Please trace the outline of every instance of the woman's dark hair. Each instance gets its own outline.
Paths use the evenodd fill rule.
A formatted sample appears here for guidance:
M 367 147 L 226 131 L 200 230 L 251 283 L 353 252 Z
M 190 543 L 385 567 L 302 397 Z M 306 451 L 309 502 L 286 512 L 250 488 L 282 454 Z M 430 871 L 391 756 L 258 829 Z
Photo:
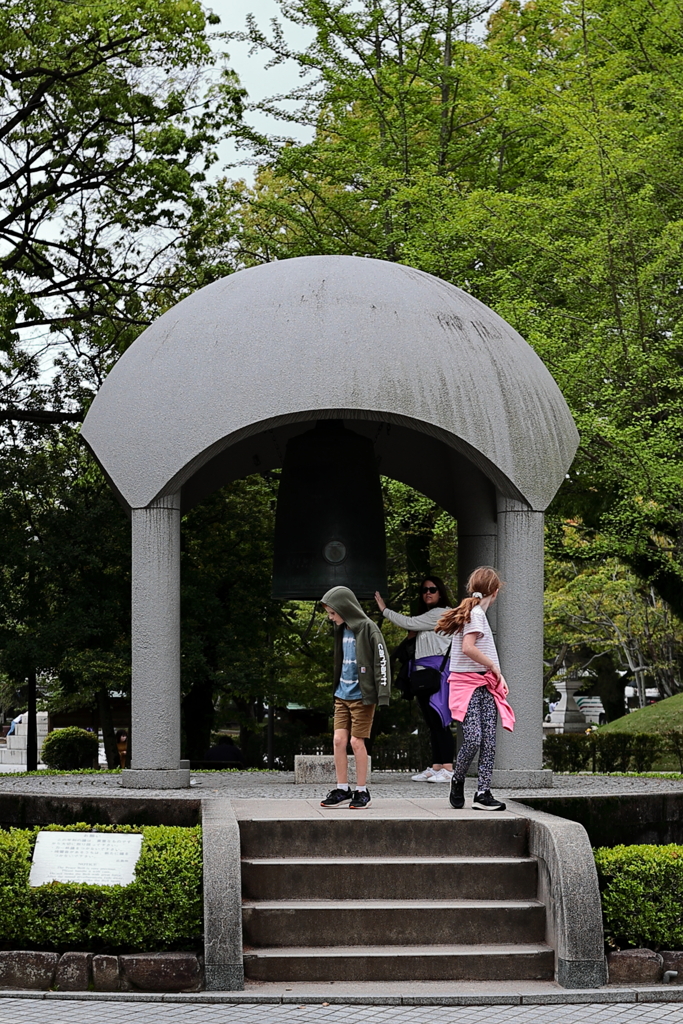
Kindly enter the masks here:
M 440 577 L 433 575 L 429 575 L 424 578 L 420 584 L 418 615 L 423 613 L 434 607 L 452 607 L 453 603 L 451 599 L 445 584 Z M 438 589 L 439 595 L 439 599 L 436 605 L 427 605 L 423 599 L 422 588 L 429 582 L 433 583 Z

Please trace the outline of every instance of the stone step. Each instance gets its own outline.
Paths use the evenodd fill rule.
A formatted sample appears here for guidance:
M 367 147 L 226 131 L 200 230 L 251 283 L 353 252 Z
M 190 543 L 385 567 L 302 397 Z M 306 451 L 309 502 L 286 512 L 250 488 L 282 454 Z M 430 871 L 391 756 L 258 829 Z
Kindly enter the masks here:
M 265 982 L 364 981 L 411 981 L 466 980 L 509 981 L 553 980 L 554 972 L 554 950 L 543 942 L 538 944 L 373 946 L 264 948 L 257 950 L 245 949 L 244 963 L 246 978 Z
M 2 749 L 0 752 L 0 764 L 5 764 L 20 765 L 26 763 L 26 749 Z
M 498 943 L 543 943 L 545 938 L 545 906 L 537 901 L 469 900 L 433 900 L 367 899 L 361 886 L 362 899 L 313 901 L 266 901 L 245 904 L 243 908 L 244 941 L 247 945 L 277 947 L 297 946 L 326 947 L 356 944 L 367 946 L 412 945 L 424 943 L 427 938 L 430 944 L 449 944 L 456 936 L 461 944 Z M 336 888 L 332 875 L 332 888 Z
M 358 898 L 359 893 L 368 899 L 448 899 L 457 895 L 458 899 L 521 900 L 537 899 L 537 862 L 534 858 L 493 857 L 471 858 L 451 856 L 435 857 L 358 857 L 352 860 L 343 857 L 309 858 L 255 858 L 242 860 L 242 889 L 244 897 L 251 900 L 350 899 Z
M 6 737 L 6 744 L 7 748 L 26 752 L 28 741 L 26 736 L 19 736 L 14 735 Z M 38 732 L 37 737 L 37 747 L 40 750 L 47 736 L 47 732 L 44 733 Z
M 325 818 L 305 818 L 267 819 L 244 818 L 239 821 L 242 856 L 246 858 L 346 857 L 355 859 L 359 857 L 422 857 L 426 855 L 439 855 L 475 857 L 525 857 L 528 852 L 527 832 L 529 823 L 523 818 L 482 813 L 479 818 L 384 818 L 360 817 L 347 809 L 331 810 Z

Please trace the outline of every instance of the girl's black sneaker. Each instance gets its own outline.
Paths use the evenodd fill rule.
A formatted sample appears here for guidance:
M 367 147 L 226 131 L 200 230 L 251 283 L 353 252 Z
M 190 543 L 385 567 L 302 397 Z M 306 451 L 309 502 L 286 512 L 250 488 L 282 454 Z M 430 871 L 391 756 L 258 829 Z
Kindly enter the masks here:
M 355 791 L 352 798 L 350 805 L 349 804 L 350 809 L 356 809 L 363 808 L 369 805 L 370 801 L 370 795 L 368 789 L 361 791 Z
M 326 798 L 321 803 L 321 807 L 336 807 L 347 801 L 352 800 L 352 794 L 350 789 L 345 789 L 335 788 L 329 792 Z
M 464 807 L 465 800 L 464 797 L 464 780 L 458 780 L 452 778 L 450 786 L 450 790 L 449 801 L 451 806 L 455 809 L 460 809 Z
M 488 791 L 475 793 L 472 805 L 472 809 L 478 809 L 492 811 L 502 811 L 506 809 L 506 804 L 495 799 L 490 790 L 486 790 Z

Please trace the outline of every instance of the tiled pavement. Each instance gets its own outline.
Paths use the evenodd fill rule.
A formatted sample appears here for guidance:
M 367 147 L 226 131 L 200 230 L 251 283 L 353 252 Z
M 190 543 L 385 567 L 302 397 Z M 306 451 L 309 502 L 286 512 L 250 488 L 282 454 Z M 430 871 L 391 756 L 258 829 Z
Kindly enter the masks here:
M 575 1024 L 683 1024 L 683 1004 L 658 1002 L 645 1004 L 629 1003 L 535 1006 L 422 1006 L 286 1005 L 214 1005 L 118 1001 L 16 999 L 0 996 L 0 1024 L 138 1024 L 310 1024 Z

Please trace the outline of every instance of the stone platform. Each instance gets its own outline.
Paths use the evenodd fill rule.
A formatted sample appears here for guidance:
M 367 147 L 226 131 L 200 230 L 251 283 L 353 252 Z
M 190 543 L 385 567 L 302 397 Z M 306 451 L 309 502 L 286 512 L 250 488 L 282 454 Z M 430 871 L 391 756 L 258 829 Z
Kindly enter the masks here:
M 191 788 L 174 790 L 144 790 L 145 799 L 179 802 L 219 797 L 281 800 L 322 798 L 326 791 L 326 783 L 295 784 L 294 772 L 270 771 L 224 771 L 220 772 L 191 772 Z M 578 798 L 648 797 L 657 796 L 683 797 L 683 780 L 672 778 L 649 778 L 625 776 L 560 775 L 554 774 L 552 788 L 530 786 L 526 788 L 507 790 L 503 787 L 495 788 L 495 795 L 504 799 L 557 801 Z M 21 794 L 74 796 L 79 795 L 110 797 L 115 794 L 125 799 L 140 800 L 143 795 L 121 786 L 121 774 L 104 772 L 85 775 L 0 775 L 0 797 Z M 386 799 L 415 798 L 448 801 L 448 785 L 443 783 L 416 783 L 411 780 L 411 773 L 374 771 L 370 785 L 373 802 Z M 466 779 L 466 794 L 474 794 L 477 780 Z
M 538 930 L 543 906 L 550 915 L 560 893 L 552 898 L 541 883 L 538 892 L 521 890 L 510 905 L 509 887 L 514 874 L 530 870 L 524 858 L 537 860 L 542 878 L 556 879 L 579 863 L 577 837 L 590 853 L 586 836 L 572 821 L 542 813 L 546 810 L 629 806 L 683 808 L 683 784 L 680 780 L 625 777 L 555 776 L 553 790 L 495 791 L 508 802 L 508 811 L 496 814 L 450 809 L 447 784 L 413 782 L 408 774 L 376 772 L 371 786 L 372 804 L 361 812 L 319 807 L 327 786 L 318 784 L 295 785 L 293 773 L 275 772 L 193 773 L 191 789 L 140 793 L 122 787 L 116 774 L 14 777 L 0 777 L 0 820 L 4 825 L 78 821 L 204 823 L 207 850 L 211 827 L 216 827 L 216 877 L 234 879 L 215 905 L 222 928 L 230 905 L 241 964 L 242 907 L 246 907 L 246 933 L 262 944 L 283 929 L 282 913 L 301 915 L 302 935 L 315 946 L 318 927 L 328 928 L 322 900 L 334 899 L 325 883 L 330 837 L 357 836 L 333 872 L 335 878 L 346 870 L 343 858 L 359 859 L 357 838 L 377 846 L 365 858 L 369 884 L 376 866 L 378 890 L 362 924 L 380 959 L 384 955 L 379 943 L 396 923 L 425 935 L 420 915 L 439 914 L 451 929 L 450 918 L 473 928 L 472 942 L 492 965 L 502 951 L 495 929 L 517 927 L 520 949 L 508 952 L 540 961 L 537 974 L 513 974 L 503 964 L 482 983 L 450 975 L 448 980 L 419 981 L 410 968 L 409 980 L 380 980 L 384 966 L 378 961 L 377 979 L 324 981 L 301 977 L 289 981 L 267 980 L 268 972 L 281 968 L 281 947 L 261 953 L 261 964 L 247 960 L 252 976 L 241 993 L 200 993 L 197 998 L 247 1002 L 325 1001 L 376 1002 L 473 1003 L 573 1002 L 615 1000 L 617 990 L 625 1002 L 648 996 L 574 981 L 575 990 L 558 984 L 559 971 L 572 967 L 572 951 L 566 943 L 564 968 L 559 948 L 555 977 L 545 963 L 549 953 Z M 449 891 L 411 894 L 412 882 L 399 862 L 403 853 L 410 863 L 438 851 L 438 872 L 462 872 Z M 467 863 L 482 857 L 498 861 L 487 868 L 504 887 L 494 900 L 478 892 L 462 895 L 482 871 Z M 478 849 L 492 828 L 516 830 L 515 821 L 526 829 L 525 849 L 513 850 L 510 837 L 492 837 L 490 849 Z M 302 874 L 326 896 L 308 894 L 308 906 L 300 906 L 302 893 L 295 889 Z M 468 949 L 442 948 L 439 955 L 464 964 Z M 671 986 L 672 999 L 680 999 L 683 987 Z M 405 949 L 404 956 L 425 957 L 425 952 Z M 466 797 L 473 795 L 475 780 L 467 780 Z M 395 959 L 396 946 L 385 955 L 387 964 Z M 230 855 L 224 839 L 232 828 Z M 240 875 L 252 893 L 241 892 Z M 648 998 L 664 998 L 659 987 Z M 468 843 L 459 854 L 452 845 Z M 575 932 L 586 931 L 577 919 Z

